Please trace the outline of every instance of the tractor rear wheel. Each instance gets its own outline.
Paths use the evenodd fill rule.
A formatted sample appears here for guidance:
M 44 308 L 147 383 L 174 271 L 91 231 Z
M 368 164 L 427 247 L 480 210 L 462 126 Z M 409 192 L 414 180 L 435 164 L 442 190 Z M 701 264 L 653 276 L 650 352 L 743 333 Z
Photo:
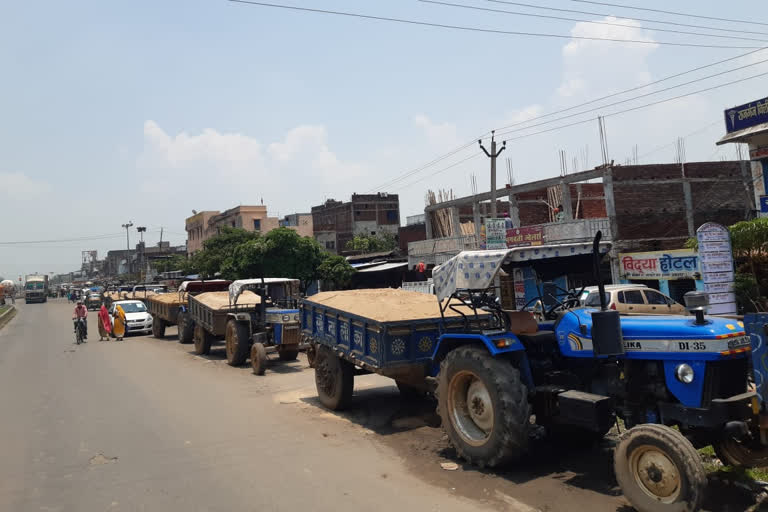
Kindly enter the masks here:
M 250 347 L 249 330 L 246 324 L 232 319 L 227 322 L 225 338 L 227 361 L 232 366 L 240 366 L 244 364 L 248 357 Z
M 194 341 L 195 353 L 198 355 L 206 355 L 210 353 L 211 347 L 213 340 L 213 336 L 204 329 L 202 325 L 196 325 L 194 331 Z
M 622 491 L 633 507 L 640 512 L 694 512 L 699 510 L 707 483 L 707 479 L 700 456 L 689 440 L 678 431 L 664 425 L 652 424 L 643 424 L 629 429 L 622 434 L 614 452 L 614 467 L 616 478 Z
M 530 423 L 530 411 L 527 398 L 527 388 L 521 381 L 519 370 L 508 361 L 491 357 L 483 347 L 463 346 L 449 352 L 441 364 L 438 386 L 438 411 L 449 440 L 456 450 L 458 455 L 472 464 L 482 467 L 497 467 L 508 463 L 522 456 L 527 451 Z
M 183 344 L 187 344 L 193 342 L 194 332 L 194 322 L 189 318 L 187 314 L 183 312 L 179 312 L 177 316 L 178 341 Z
M 768 466 L 768 447 L 762 445 L 758 439 L 747 441 L 739 441 L 733 438 L 729 438 L 718 442 L 713 445 L 716 454 L 720 460 L 725 465 L 751 468 L 758 467 L 764 467 Z
M 348 406 L 353 395 L 354 379 L 354 366 L 336 355 L 330 348 L 324 345 L 318 345 L 315 360 L 315 381 L 319 399 L 322 405 L 332 410 L 341 410 Z

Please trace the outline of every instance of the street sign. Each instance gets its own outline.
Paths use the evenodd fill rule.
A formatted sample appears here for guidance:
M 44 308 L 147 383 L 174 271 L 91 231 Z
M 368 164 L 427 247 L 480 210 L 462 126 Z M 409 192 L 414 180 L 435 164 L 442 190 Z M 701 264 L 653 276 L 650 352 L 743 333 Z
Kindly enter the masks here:
M 760 198 L 760 209 L 761 213 L 768 213 L 768 195 L 761 195 Z
M 734 269 L 729 230 L 721 225 L 714 223 L 705 223 L 697 231 L 697 237 L 699 244 L 699 251 L 704 289 L 708 293 L 710 305 L 709 314 L 737 314 L 736 298 L 733 292 L 734 280 Z
M 731 108 L 724 112 L 726 128 L 727 133 L 731 133 L 737 131 L 748 128 L 764 123 L 768 123 L 768 98 L 764 98 L 750 103 Z
M 491 218 L 487 218 L 485 221 L 486 245 L 486 249 L 507 249 L 506 236 L 506 223 L 505 219 Z

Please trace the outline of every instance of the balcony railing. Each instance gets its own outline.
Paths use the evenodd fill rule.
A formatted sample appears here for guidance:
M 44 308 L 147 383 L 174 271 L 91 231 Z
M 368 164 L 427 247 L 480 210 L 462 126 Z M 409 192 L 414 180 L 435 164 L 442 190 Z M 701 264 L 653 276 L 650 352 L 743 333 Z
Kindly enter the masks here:
M 530 228 L 540 227 L 542 229 L 543 243 L 548 244 L 588 242 L 592 240 L 598 231 L 602 231 L 602 239 L 609 241 L 613 239 L 609 219 L 605 218 L 597 218 L 593 219 L 581 219 L 523 227 Z M 475 235 L 462 235 L 464 236 L 451 237 L 412 242 L 408 244 L 409 265 L 411 266 L 421 262 L 438 265 L 443 263 L 460 252 L 466 250 L 475 250 L 479 248 Z

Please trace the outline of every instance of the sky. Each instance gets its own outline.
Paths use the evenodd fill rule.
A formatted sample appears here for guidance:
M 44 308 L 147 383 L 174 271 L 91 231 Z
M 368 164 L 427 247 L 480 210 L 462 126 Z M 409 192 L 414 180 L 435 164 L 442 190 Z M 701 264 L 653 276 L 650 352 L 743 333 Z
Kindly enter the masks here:
M 573 0 L 537 0 L 534 5 L 586 11 L 593 14 L 555 12 L 485 0 L 449 0 L 445 2 L 494 9 L 574 18 L 582 21 L 544 19 L 409 0 L 277 0 L 273 3 L 500 31 L 548 33 L 565 37 L 538 37 L 452 29 L 271 8 L 219 0 L 133 0 L 125 3 L 88 0 L 17 2 L 2 0 L 0 4 L 0 193 L 4 214 L 0 226 L 0 276 L 69 271 L 79 268 L 82 250 L 125 249 L 127 232 L 120 225 L 133 222 L 129 232 L 131 246 L 138 240 L 137 226 L 145 226 L 148 246 L 157 243 L 161 234 L 176 245 L 185 242 L 184 220 L 195 210 L 222 210 L 241 204 L 266 204 L 272 216 L 306 211 L 330 198 L 347 201 L 352 193 L 379 191 L 400 194 L 401 218 L 423 212 L 426 190 L 448 190 L 458 197 L 471 194 L 470 177 L 475 174 L 480 190 L 490 189 L 489 163 L 475 141 L 496 128 L 508 142 L 497 172 L 500 185 L 506 182 L 508 165 L 517 184 L 559 175 L 562 150 L 570 173 L 602 164 L 596 115 L 605 115 L 609 157 L 620 164 L 637 154 L 639 164 L 675 161 L 675 139 L 685 137 L 686 161 L 735 159 L 736 146 L 714 146 L 724 132 L 723 109 L 768 96 L 768 76 L 745 80 L 768 70 L 768 49 L 630 93 L 560 114 L 577 116 L 544 124 L 558 116 L 532 119 L 704 65 L 745 54 L 751 49 L 684 47 L 661 44 L 667 42 L 760 48 L 768 45 L 768 16 L 758 0 L 727 3 L 704 0 L 625 0 L 611 2 L 715 17 L 711 20 L 597 5 Z M 619 111 L 726 83 L 731 85 L 625 113 Z M 657 28 L 750 38 L 758 41 L 666 33 Z M 662 25 L 615 15 L 699 25 L 707 29 Z M 575 36 L 644 41 L 635 43 L 583 40 Z M 763 25 L 726 22 L 722 18 L 752 20 Z M 464 146 L 460 151 L 421 169 L 426 164 Z M 550 129 L 583 120 L 571 128 Z M 715 73 L 722 75 L 683 85 Z

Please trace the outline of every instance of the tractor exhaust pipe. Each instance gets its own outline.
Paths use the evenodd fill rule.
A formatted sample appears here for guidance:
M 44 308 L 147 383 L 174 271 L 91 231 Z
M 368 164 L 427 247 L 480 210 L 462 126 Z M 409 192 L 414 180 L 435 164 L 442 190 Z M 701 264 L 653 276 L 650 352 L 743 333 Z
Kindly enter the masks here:
M 600 268 L 601 257 L 599 247 L 602 236 L 602 232 L 598 230 L 593 241 L 593 274 L 597 280 L 601 307 L 601 311 L 607 311 L 607 304 L 605 298 L 605 289 Z

